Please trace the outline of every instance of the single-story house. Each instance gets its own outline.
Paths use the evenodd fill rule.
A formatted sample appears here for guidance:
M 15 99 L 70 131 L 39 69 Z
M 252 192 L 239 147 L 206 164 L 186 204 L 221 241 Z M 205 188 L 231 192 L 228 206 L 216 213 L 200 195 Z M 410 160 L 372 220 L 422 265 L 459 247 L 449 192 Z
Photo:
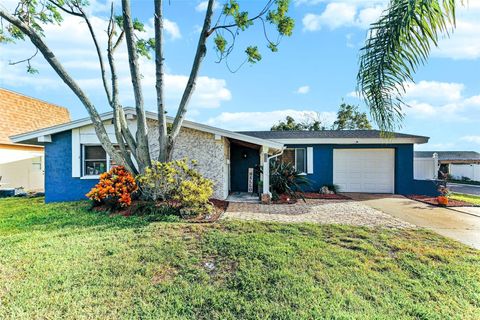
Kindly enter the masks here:
M 428 142 L 428 137 L 396 133 L 386 138 L 377 130 L 300 132 L 234 132 L 189 121 L 185 121 L 173 151 L 173 159 L 186 158 L 198 160 L 197 168 L 205 177 L 215 181 L 215 198 L 225 199 L 231 192 L 252 192 L 257 191 L 262 194 L 269 194 L 269 164 L 272 159 L 280 158 L 284 161 L 290 161 L 311 180 L 310 190 L 318 190 L 325 184 L 338 184 L 343 192 L 393 193 L 402 194 L 431 194 L 435 189 L 433 181 L 416 181 L 413 176 L 413 145 Z M 99 174 L 109 169 L 111 163 L 108 156 L 100 145 L 90 119 L 86 118 L 67 123 L 14 136 L 10 138 L 17 143 L 40 145 L 45 146 L 45 189 L 47 202 L 79 200 L 85 198 L 85 194 L 97 183 Z M 158 154 L 157 113 L 147 112 L 151 157 L 155 158 Z M 111 139 L 115 143 L 112 121 L 112 111 L 101 115 Z M 130 126 L 133 130 L 136 125 L 136 117 L 134 108 L 124 108 Z M 262 168 L 262 174 L 258 175 L 256 168 Z M 255 176 L 262 181 L 261 185 L 256 183 Z
M 17 144 L 10 140 L 9 136 L 46 127 L 68 122 L 70 121 L 70 115 L 68 109 L 8 90 L 0 88 L 0 188 L 5 189 L 13 189 L 22 187 L 26 190 L 44 190 L 44 149 L 42 145 Z
M 419 168 L 422 163 L 429 164 L 428 159 L 435 159 L 437 164 L 436 174 L 439 169 L 443 173 L 451 175 L 454 179 L 460 179 L 465 178 L 476 181 L 480 181 L 480 153 L 473 151 L 416 151 L 414 154 L 417 172 L 416 176 L 421 176 L 421 173 L 424 172 L 424 168 Z

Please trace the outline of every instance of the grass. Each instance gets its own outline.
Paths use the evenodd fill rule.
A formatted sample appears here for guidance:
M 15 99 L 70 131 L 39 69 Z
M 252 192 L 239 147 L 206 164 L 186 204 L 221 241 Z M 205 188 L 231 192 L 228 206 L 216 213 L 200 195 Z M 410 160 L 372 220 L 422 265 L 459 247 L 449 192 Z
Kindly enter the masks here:
M 473 204 L 478 205 L 480 205 L 480 196 L 466 194 L 456 193 L 451 193 L 453 194 L 449 197 L 452 199 L 462 201 Z
M 207 225 L 176 223 L 151 223 L 139 217 L 114 217 L 88 211 L 86 202 L 44 205 L 41 199 L 0 199 L 0 319 L 133 319 L 358 319 L 475 319 L 480 313 L 480 252 L 424 230 L 369 229 L 365 228 L 328 225 L 259 223 L 255 222 L 223 222 Z

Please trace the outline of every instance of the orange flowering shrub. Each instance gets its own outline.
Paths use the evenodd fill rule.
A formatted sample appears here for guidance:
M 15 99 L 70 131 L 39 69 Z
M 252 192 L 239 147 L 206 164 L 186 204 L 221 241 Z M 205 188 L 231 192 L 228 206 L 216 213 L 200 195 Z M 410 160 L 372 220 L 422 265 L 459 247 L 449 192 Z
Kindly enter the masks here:
M 115 166 L 108 171 L 100 175 L 100 182 L 86 194 L 87 197 L 97 203 L 97 204 L 106 203 L 115 208 L 121 208 L 129 206 L 132 200 L 131 197 L 132 193 L 136 191 L 138 187 L 133 176 L 122 166 Z

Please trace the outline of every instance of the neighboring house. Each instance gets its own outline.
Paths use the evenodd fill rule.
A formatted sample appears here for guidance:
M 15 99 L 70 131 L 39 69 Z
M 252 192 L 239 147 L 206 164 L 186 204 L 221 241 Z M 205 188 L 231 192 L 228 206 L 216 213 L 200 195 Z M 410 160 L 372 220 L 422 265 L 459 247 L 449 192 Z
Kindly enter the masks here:
M 480 181 L 480 153 L 473 151 L 416 151 L 414 155 L 415 157 L 415 177 L 422 178 L 427 172 L 434 172 L 434 176 L 436 177 L 438 170 L 451 176 L 456 179 L 460 179 L 465 178 L 476 181 Z M 432 159 L 435 164 L 432 163 Z
M 433 181 L 416 181 L 413 177 L 413 145 L 417 143 L 427 143 L 428 137 L 400 134 L 396 134 L 386 139 L 377 131 L 265 132 L 233 132 L 189 121 L 185 121 L 173 151 L 173 159 L 186 158 L 198 160 L 197 168 L 205 177 L 213 180 L 215 184 L 215 198 L 225 199 L 230 192 L 247 192 L 256 191 L 261 186 L 259 193 L 265 194 L 269 193 L 269 166 L 265 166 L 272 160 L 279 157 L 294 163 L 297 169 L 304 172 L 312 182 L 309 189 L 318 191 L 324 184 L 338 184 L 343 192 L 397 193 L 402 194 L 434 194 L 435 187 Z M 46 174 L 46 202 L 78 200 L 85 198 L 85 194 L 97 183 L 99 174 L 109 169 L 111 163 L 108 156 L 100 145 L 89 117 L 60 125 L 14 136 L 10 138 L 17 143 L 44 145 L 46 156 L 45 164 Z M 155 158 L 158 154 L 158 136 L 157 117 L 155 113 L 147 112 L 151 156 Z M 101 115 L 111 139 L 115 144 L 115 138 L 111 122 L 112 112 Z M 126 107 L 125 112 L 132 130 L 136 125 L 134 109 Z M 262 185 L 256 183 L 255 176 L 263 181 Z M 255 168 L 263 168 L 261 176 Z
M 14 144 L 9 138 L 9 136 L 46 127 L 47 127 L 70 121 L 69 111 L 65 108 L 61 107 L 33 98 L 24 95 L 0 88 L 0 188 L 17 188 L 22 187 L 28 190 L 44 190 L 44 153 L 43 146 L 24 144 Z

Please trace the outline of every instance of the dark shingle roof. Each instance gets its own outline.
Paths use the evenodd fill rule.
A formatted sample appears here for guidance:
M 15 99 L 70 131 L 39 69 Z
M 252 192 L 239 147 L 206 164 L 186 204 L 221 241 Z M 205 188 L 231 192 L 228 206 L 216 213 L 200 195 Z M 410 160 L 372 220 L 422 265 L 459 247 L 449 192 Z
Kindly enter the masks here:
M 294 139 L 313 138 L 324 139 L 347 138 L 383 138 L 382 132 L 379 130 L 324 130 L 322 131 L 242 131 L 238 133 L 264 139 Z M 399 133 L 393 133 L 393 138 L 415 138 L 428 139 L 428 137 L 407 134 Z
M 429 158 L 433 157 L 433 153 L 437 153 L 439 161 L 445 161 L 450 160 L 454 161 L 467 160 L 480 160 L 480 153 L 473 151 L 415 151 L 415 158 Z

